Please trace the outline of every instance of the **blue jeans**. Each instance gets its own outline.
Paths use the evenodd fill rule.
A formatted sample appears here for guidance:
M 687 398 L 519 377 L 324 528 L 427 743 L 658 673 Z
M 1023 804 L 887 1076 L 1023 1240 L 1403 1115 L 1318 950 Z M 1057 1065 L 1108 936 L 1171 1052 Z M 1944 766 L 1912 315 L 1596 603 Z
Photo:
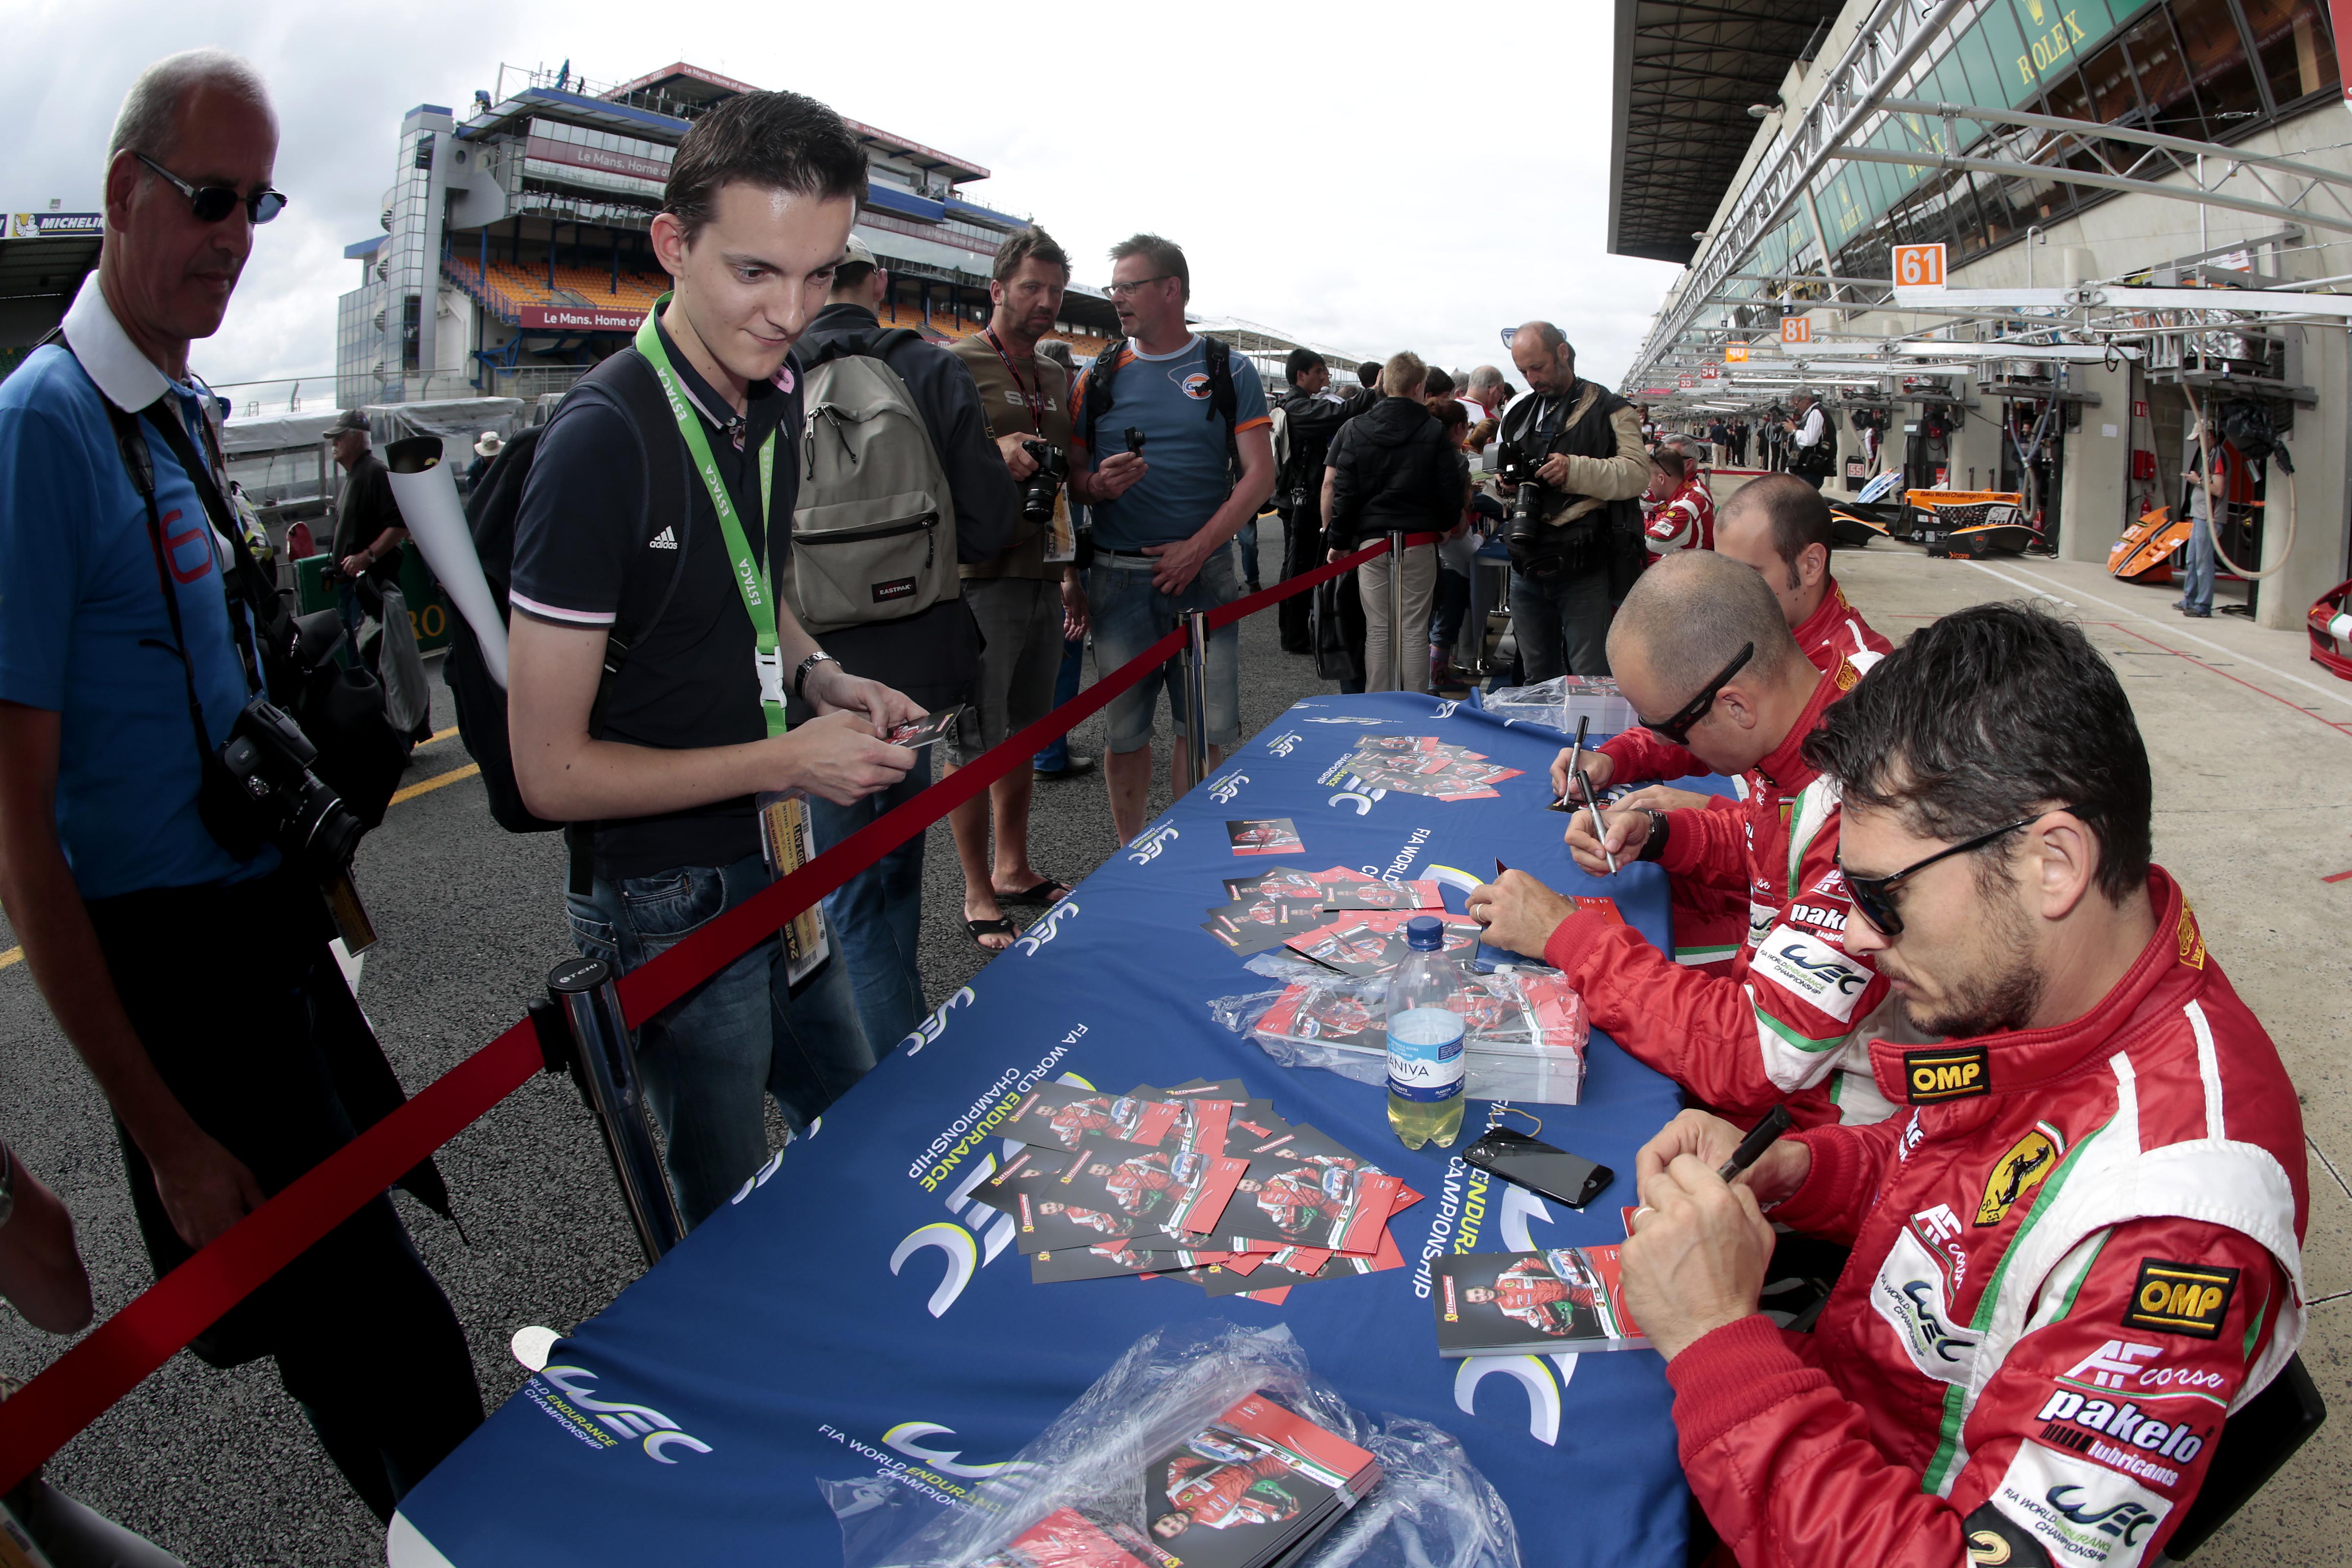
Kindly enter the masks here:
M 1433 647 L 1451 652 L 1455 646 L 1469 607 L 1471 583 L 1466 575 L 1441 568 L 1437 581 L 1434 609 L 1430 626 L 1428 640 Z
M 1597 678 L 1610 675 L 1605 642 L 1613 615 L 1609 595 L 1609 571 L 1604 563 L 1580 573 L 1563 573 L 1547 579 L 1535 579 L 1514 570 L 1510 578 L 1510 606 L 1524 684 L 1536 684 L 1571 673 L 1580 678 Z
M 761 1094 L 772 1095 L 792 1129 L 800 1133 L 877 1063 L 856 1012 L 847 965 L 837 953 L 793 994 L 779 939 L 771 936 L 639 1028 L 636 1055 L 649 1102 L 667 1141 L 665 1163 L 685 1221 L 692 1227 L 727 1201 L 769 1156 Z M 763 890 L 772 882 L 762 857 L 755 853 L 723 868 L 687 868 L 615 881 L 599 875 L 588 898 L 567 893 L 567 910 L 578 950 L 625 973 L 667 950 L 726 910 Z
M 1260 584 L 1259 558 L 1259 520 L 1254 517 L 1242 527 L 1236 537 L 1244 581 L 1254 588 Z
M 1239 597 L 1234 552 L 1219 549 L 1209 555 L 1195 579 L 1181 595 L 1171 597 L 1154 588 L 1150 559 L 1101 555 L 1088 573 L 1087 590 L 1099 672 L 1108 677 L 1179 626 L 1183 611 L 1213 609 Z M 1159 694 L 1165 684 L 1178 736 L 1186 734 L 1173 661 L 1150 670 L 1139 682 L 1111 700 L 1107 709 L 1108 750 L 1123 755 L 1150 745 Z M 1237 626 L 1228 626 L 1209 633 L 1206 680 L 1207 744 L 1228 748 L 1239 741 Z
M 2187 613 L 2196 616 L 2210 616 L 2212 609 L 2215 583 L 2215 548 L 2211 524 L 2209 519 L 2192 516 L 2191 532 L 2185 547 L 2185 577 L 2182 606 Z
M 835 947 L 847 964 L 858 1017 L 877 1062 L 915 1030 L 927 1012 L 918 962 L 924 836 L 919 833 L 824 898 L 823 905 Z M 929 786 L 931 780 L 931 747 L 916 752 L 917 762 L 898 784 L 845 807 L 809 796 L 816 850 L 828 849 Z
M 1085 637 L 1065 640 L 1062 662 L 1058 669 L 1053 697 L 1054 706 L 1057 708 L 1073 700 L 1078 694 L 1083 676 Z M 1033 767 L 1037 773 L 1056 773 L 1066 771 L 1071 760 L 1066 732 L 1034 755 Z

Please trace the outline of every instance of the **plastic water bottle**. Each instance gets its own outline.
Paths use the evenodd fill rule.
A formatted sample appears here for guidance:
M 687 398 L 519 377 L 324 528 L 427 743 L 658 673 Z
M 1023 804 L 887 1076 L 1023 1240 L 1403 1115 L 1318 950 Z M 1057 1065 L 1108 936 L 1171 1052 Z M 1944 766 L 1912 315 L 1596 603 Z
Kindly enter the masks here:
M 1433 917 L 1419 916 L 1405 926 L 1411 953 L 1391 976 L 1388 989 L 1386 1023 L 1389 1121 L 1405 1147 L 1417 1150 L 1427 1142 L 1449 1149 L 1458 1134 L 1463 1116 L 1465 980 L 1457 963 L 1442 952 L 1443 924 Z

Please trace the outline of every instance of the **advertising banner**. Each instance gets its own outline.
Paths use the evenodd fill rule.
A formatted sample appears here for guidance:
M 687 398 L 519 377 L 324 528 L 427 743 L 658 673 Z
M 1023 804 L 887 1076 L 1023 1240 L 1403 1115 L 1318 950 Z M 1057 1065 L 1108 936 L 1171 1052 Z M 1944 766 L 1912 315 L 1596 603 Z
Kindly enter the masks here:
M 643 320 L 643 312 L 632 310 L 596 306 L 555 306 L 530 305 L 519 307 L 520 326 L 526 331 L 635 331 Z
M 669 163 L 630 153 L 598 148 L 533 134 L 527 141 L 525 152 L 527 159 L 567 164 L 604 173 L 664 183 L 669 175 Z
M 19 212 L 15 214 L 6 229 L 7 237 L 21 239 L 59 237 L 97 237 L 102 233 L 103 215 L 100 213 Z

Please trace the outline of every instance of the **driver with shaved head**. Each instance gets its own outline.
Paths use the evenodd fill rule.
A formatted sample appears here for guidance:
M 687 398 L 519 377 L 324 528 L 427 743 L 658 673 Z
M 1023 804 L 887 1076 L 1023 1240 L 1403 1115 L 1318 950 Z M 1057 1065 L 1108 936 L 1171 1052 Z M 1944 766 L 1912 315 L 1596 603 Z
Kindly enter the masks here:
M 1552 962 L 1582 994 L 1593 1021 L 1632 1053 L 1719 1110 L 1747 1121 L 1784 1100 L 1801 1124 L 1882 1119 L 1893 1107 L 1873 1086 L 1864 1031 L 1887 988 L 1868 960 L 1846 952 L 1847 894 L 1835 863 L 1839 817 L 1837 789 L 1803 759 L 1802 745 L 1825 711 L 1861 679 L 1844 660 L 1824 672 L 1807 660 L 1768 581 L 1751 567 L 1713 552 L 1691 552 L 1658 561 L 1629 592 L 1609 637 L 1609 658 L 1624 695 L 1663 741 L 1687 748 L 1705 771 L 1744 775 L 1747 793 L 1736 810 L 1626 808 L 1603 813 L 1607 854 L 1583 815 L 1573 818 L 1567 843 L 1580 868 L 1601 877 L 1639 859 L 1662 862 L 1676 879 L 1741 889 L 1747 908 L 1745 936 L 1714 972 L 1677 963 L 1621 922 L 1574 906 L 1523 871 L 1510 871 L 1471 893 L 1467 911 L 1487 924 L 1489 943 Z

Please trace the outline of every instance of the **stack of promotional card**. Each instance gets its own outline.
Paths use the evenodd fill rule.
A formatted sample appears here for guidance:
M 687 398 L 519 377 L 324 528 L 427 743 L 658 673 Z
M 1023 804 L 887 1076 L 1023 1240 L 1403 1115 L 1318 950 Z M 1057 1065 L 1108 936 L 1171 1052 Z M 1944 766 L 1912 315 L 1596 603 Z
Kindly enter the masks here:
M 1259 1391 L 1243 1399 L 1177 1446 L 1148 1461 L 1142 1477 L 1145 1538 L 1133 1524 L 1091 1508 L 1057 1508 L 977 1568 L 1290 1568 L 1381 1480 L 1381 1468 L 1370 1453 Z
M 1494 763 L 1484 754 L 1427 736 L 1386 736 L 1367 733 L 1360 735 L 1355 750 L 1341 764 L 1363 784 L 1375 788 L 1448 801 L 1499 797 L 1495 785 L 1523 772 Z
M 1303 842 L 1292 819 L 1286 818 L 1228 820 L 1226 824 L 1231 852 L 1238 856 L 1260 856 L 1295 853 L 1303 849 Z
M 1276 867 L 1253 876 L 1223 879 L 1228 902 L 1203 911 L 1209 916 L 1202 928 L 1243 957 L 1285 944 L 1293 937 L 1333 924 L 1335 917 L 1357 912 L 1443 913 L 1442 894 L 1434 880 L 1383 881 L 1343 867 L 1310 873 L 1295 868 Z
M 1388 1220 L 1423 1195 L 1310 1126 L 1290 1126 L 1235 1080 L 1196 1080 L 1167 1090 L 1145 1085 L 1117 1095 L 1055 1081 L 1031 1089 L 1000 1130 L 1021 1145 L 972 1195 L 1015 1219 L 1018 1248 L 1031 1258 L 1033 1280 L 1050 1283 L 1130 1276 L 1181 1279 L 1217 1296 L 1239 1295 L 1279 1304 L 1294 1285 L 1402 1267 Z
M 1437 1338 L 1441 1357 L 1463 1357 L 1493 1354 L 1578 1352 L 1647 1347 L 1648 1342 L 1622 1303 L 1619 1246 L 1601 1246 L 1496 1254 L 1464 1254 L 1439 1258 L 1433 1266 Z

